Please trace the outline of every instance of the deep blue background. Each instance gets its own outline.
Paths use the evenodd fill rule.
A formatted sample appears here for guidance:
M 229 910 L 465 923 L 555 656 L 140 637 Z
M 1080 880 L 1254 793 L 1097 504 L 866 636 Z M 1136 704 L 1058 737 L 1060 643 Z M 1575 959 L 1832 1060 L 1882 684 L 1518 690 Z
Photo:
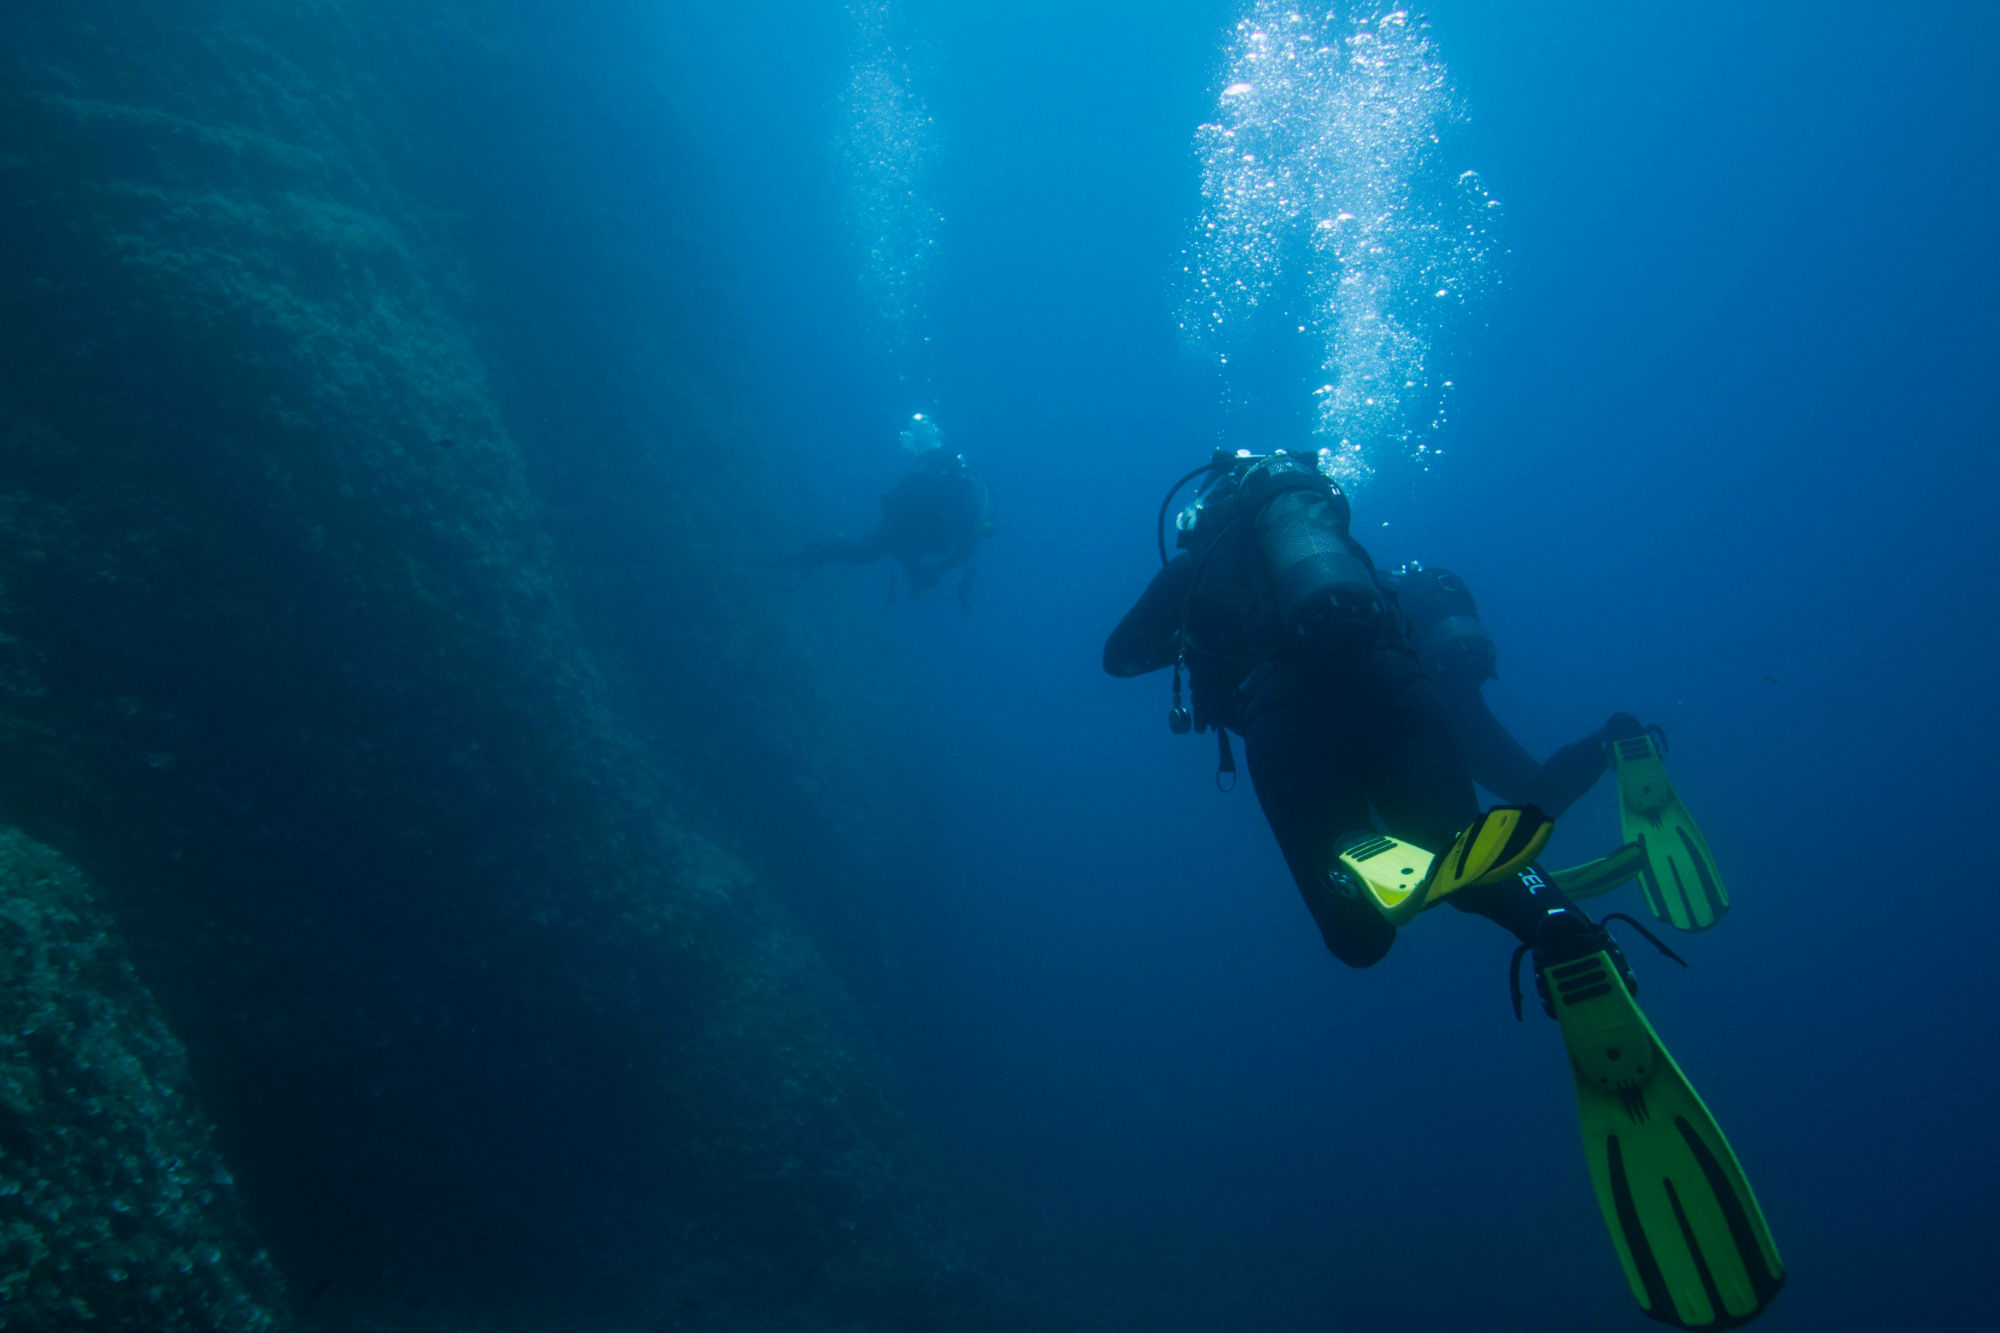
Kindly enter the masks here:
M 1248 793 L 1215 794 L 1210 745 L 1166 733 L 1166 681 L 1112 682 L 1097 667 L 1101 639 L 1153 569 L 1152 513 L 1167 482 L 1206 455 L 1222 425 L 1213 379 L 1175 343 L 1168 276 L 1199 201 L 1190 134 L 1209 109 L 1233 6 L 1221 3 L 905 4 L 915 79 L 937 122 L 942 228 L 928 365 L 894 366 L 868 345 L 832 145 L 851 39 L 846 16 L 826 4 L 680 0 L 658 30 L 690 138 L 768 399 L 757 410 L 791 475 L 778 498 L 801 530 L 860 526 L 899 467 L 898 420 L 924 407 L 994 485 L 1006 531 L 982 553 L 978 606 L 884 604 L 882 571 L 826 570 L 798 599 L 829 670 L 904 746 L 922 820 L 880 890 L 899 925 L 883 957 L 903 1055 L 932 1133 L 1023 1241 L 1020 1275 L 1109 1327 L 1638 1328 L 1588 1190 L 1556 1031 L 1507 1012 L 1504 937 L 1454 913 L 1424 919 L 1377 970 L 1352 974 L 1325 957 Z M 1423 474 L 1389 460 L 1356 498 L 1357 531 L 1384 564 L 1417 557 L 1466 575 L 1502 648 L 1494 709 L 1540 754 L 1627 709 L 1669 730 L 1673 773 L 1718 854 L 1737 906 L 1717 931 L 1684 942 L 1690 973 L 1638 956 L 1649 1012 L 1726 1126 L 1759 1188 L 1792 1274 L 1766 1329 L 1919 1326 L 1977 1320 L 2000 1180 L 1989 1146 L 1996 1034 L 1985 976 L 2000 918 L 1984 867 L 1992 801 L 1995 432 L 1986 409 L 1995 350 L 1993 7 L 1781 3 L 1729 8 L 1454 2 L 1428 10 L 1470 117 L 1449 145 L 1505 205 L 1502 287 L 1446 350 L 1458 391 L 1442 464 Z M 1609 781 L 1565 819 L 1555 859 L 1584 859 L 1616 840 Z

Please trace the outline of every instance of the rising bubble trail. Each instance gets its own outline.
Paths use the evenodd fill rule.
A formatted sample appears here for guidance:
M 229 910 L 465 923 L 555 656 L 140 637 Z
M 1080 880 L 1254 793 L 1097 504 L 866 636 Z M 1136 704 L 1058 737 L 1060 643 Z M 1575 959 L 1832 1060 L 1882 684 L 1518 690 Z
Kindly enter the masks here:
M 836 148 L 846 192 L 847 223 L 858 253 L 862 291 L 884 349 L 906 381 L 927 379 L 920 367 L 927 338 L 928 285 L 941 218 L 934 203 L 932 179 L 937 152 L 935 127 L 930 114 L 914 90 L 909 49 L 899 40 L 897 14 L 889 0 L 855 0 L 847 6 L 856 31 L 853 70 L 843 99 Z
M 1255 0 L 1231 37 L 1215 116 L 1195 134 L 1205 206 L 1188 250 L 1180 323 L 1185 336 L 1225 370 L 1253 324 L 1282 311 L 1312 341 L 1320 371 L 1313 385 L 1315 434 L 1344 482 L 1364 480 L 1383 447 L 1400 447 L 1427 466 L 1450 386 L 1432 367 L 1439 334 L 1487 284 L 1495 204 L 1474 173 L 1446 165 L 1443 136 L 1459 117 L 1451 85 L 1424 22 L 1401 9 L 1301 9 L 1271 0 Z

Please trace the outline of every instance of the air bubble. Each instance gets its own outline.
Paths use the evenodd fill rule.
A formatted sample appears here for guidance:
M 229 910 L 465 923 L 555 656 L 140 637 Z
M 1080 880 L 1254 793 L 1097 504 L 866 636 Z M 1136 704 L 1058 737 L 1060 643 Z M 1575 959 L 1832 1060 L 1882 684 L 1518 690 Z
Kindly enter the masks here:
M 1488 281 L 1491 200 L 1475 171 L 1447 167 L 1442 146 L 1459 114 L 1450 83 L 1425 25 L 1402 12 L 1357 18 L 1302 13 L 1274 0 L 1254 0 L 1232 43 L 1214 118 L 1196 130 L 1204 209 L 1193 231 L 1179 323 L 1225 366 L 1230 351 L 1254 338 L 1258 311 L 1274 301 L 1307 313 L 1300 330 L 1318 342 L 1323 380 L 1315 395 L 1315 430 L 1321 441 L 1339 440 L 1335 459 L 1343 483 L 1364 480 L 1373 470 L 1368 457 L 1389 443 L 1411 447 L 1421 429 L 1440 424 L 1442 385 L 1430 376 L 1431 352 L 1457 312 L 1482 293 Z

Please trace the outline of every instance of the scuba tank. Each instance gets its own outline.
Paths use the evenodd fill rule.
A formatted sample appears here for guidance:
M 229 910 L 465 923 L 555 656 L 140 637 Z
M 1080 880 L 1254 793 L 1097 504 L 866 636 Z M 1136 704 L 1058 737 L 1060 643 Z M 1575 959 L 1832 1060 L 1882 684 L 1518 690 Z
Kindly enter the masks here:
M 1244 472 L 1238 484 L 1238 502 L 1246 516 L 1285 631 L 1299 638 L 1322 641 L 1340 638 L 1370 639 L 1387 612 L 1373 568 L 1350 537 L 1351 507 L 1345 494 L 1313 464 L 1281 451 L 1256 462 Z
M 1446 569 L 1429 569 L 1413 561 L 1394 575 L 1394 585 L 1414 651 L 1427 671 L 1459 675 L 1476 671 L 1478 681 L 1496 677 L 1497 647 L 1479 617 L 1472 597 L 1464 581 Z
M 1261 456 L 1217 450 L 1208 467 L 1189 474 L 1174 488 L 1205 472 L 1210 475 L 1194 501 L 1177 516 L 1177 546 L 1200 551 L 1196 584 L 1209 555 L 1225 534 L 1246 527 L 1274 603 L 1281 632 L 1287 637 L 1316 641 L 1370 641 L 1389 613 L 1372 564 L 1350 535 L 1351 507 L 1340 487 L 1320 472 L 1315 456 L 1278 451 Z M 1172 498 L 1171 491 L 1162 506 L 1161 521 Z M 1166 559 L 1163 530 L 1160 543 L 1163 565 Z
M 1217 449 L 1209 463 L 1182 476 L 1162 500 L 1155 531 L 1163 568 L 1168 562 L 1164 521 L 1174 498 L 1188 482 L 1204 478 L 1194 499 L 1176 517 L 1176 545 L 1195 556 L 1180 615 L 1169 727 L 1178 735 L 1198 727 L 1182 702 L 1182 677 L 1189 645 L 1188 618 L 1212 559 L 1229 535 L 1243 529 L 1267 592 L 1275 642 L 1267 641 L 1259 651 L 1274 654 L 1290 643 L 1328 649 L 1369 647 L 1379 642 L 1392 623 L 1387 597 L 1365 552 L 1349 535 L 1351 509 L 1345 493 L 1320 470 L 1317 456 L 1276 451 L 1265 456 Z M 1234 774 L 1224 727 L 1218 723 L 1223 772 Z

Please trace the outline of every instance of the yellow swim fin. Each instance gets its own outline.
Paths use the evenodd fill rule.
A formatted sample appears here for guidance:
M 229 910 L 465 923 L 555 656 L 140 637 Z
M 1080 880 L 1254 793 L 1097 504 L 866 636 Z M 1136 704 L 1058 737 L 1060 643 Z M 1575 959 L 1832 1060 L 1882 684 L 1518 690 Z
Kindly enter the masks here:
M 1599 896 L 1642 876 L 1647 866 L 1646 848 L 1642 843 L 1633 842 L 1604 857 L 1567 869 L 1551 872 L 1548 877 L 1554 886 L 1573 901 Z
M 1625 840 L 1643 846 L 1647 865 L 1639 876 L 1647 908 L 1653 915 L 1682 930 L 1699 931 L 1712 927 L 1729 908 L 1730 900 L 1705 840 L 1668 779 L 1656 736 L 1647 732 L 1612 742 L 1612 756 L 1620 792 L 1621 822 Z
M 1534 806 L 1498 806 L 1479 815 L 1443 853 L 1435 855 L 1411 843 L 1384 835 L 1371 835 L 1350 844 L 1338 855 L 1341 866 L 1359 884 L 1377 910 L 1394 925 L 1401 925 L 1463 887 L 1503 881 L 1527 866 L 1542 849 L 1553 830 L 1553 821 Z
M 1657 1321 L 1690 1331 L 1734 1328 L 1757 1317 L 1784 1287 L 1785 1270 L 1758 1201 L 1727 1139 L 1636 1004 L 1609 944 L 1560 963 L 1537 955 L 1536 972 L 1547 1010 L 1559 1021 L 1572 1068 L 1587 1162 L 1600 1209 L 1633 1294 L 1644 1312 Z

